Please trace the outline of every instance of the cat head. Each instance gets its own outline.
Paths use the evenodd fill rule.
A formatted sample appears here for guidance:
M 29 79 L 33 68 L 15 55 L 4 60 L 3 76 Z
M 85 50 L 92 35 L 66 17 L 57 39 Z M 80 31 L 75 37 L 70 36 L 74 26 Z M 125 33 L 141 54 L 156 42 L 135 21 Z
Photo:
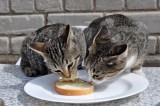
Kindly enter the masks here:
M 110 40 L 109 37 L 107 39 L 107 36 L 104 38 L 105 35 L 103 35 L 108 33 L 104 31 L 106 30 L 104 29 L 100 30 L 93 40 L 93 42 L 91 46 L 89 48 L 86 55 L 85 61 L 86 67 L 88 71 L 89 76 L 93 83 L 97 84 L 102 83 L 112 78 L 117 75 L 123 71 L 126 65 L 127 58 L 128 52 L 128 48 L 127 44 L 112 44 L 108 46 L 108 43 L 105 42 L 111 42 L 109 40 Z M 106 40 L 108 39 L 108 41 Z
M 72 75 L 76 74 L 77 67 L 80 57 L 80 50 L 77 48 L 79 48 L 77 44 L 77 40 L 75 36 L 73 34 L 70 26 L 68 24 L 64 29 L 64 30 L 60 35 L 54 36 L 48 41 L 46 42 L 34 42 L 28 45 L 32 50 L 40 55 L 44 58 L 44 63 L 45 61 L 46 65 L 51 72 L 55 73 L 64 78 L 68 78 L 72 77 Z

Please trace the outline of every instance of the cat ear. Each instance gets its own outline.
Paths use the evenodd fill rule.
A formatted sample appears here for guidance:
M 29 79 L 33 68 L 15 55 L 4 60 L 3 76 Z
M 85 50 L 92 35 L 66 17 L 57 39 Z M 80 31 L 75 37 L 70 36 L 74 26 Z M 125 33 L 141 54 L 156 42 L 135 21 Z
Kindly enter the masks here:
M 44 57 L 45 57 L 44 52 L 44 48 L 46 45 L 46 43 L 38 42 L 32 42 L 34 43 L 30 43 L 28 46 L 28 47 L 37 53 Z
M 59 36 L 62 42 L 62 43 L 69 44 L 70 42 L 71 37 L 72 35 L 71 26 L 69 25 L 67 25 L 63 33 Z
M 98 43 L 96 42 L 101 42 L 102 44 L 103 41 L 107 42 L 108 41 L 110 36 L 109 37 L 110 34 L 108 30 L 104 27 L 102 27 L 97 33 L 93 40 L 93 44 Z
M 128 48 L 127 44 L 123 44 L 121 45 L 117 45 L 113 46 L 109 52 L 109 56 L 119 56 L 126 57 L 128 54 Z

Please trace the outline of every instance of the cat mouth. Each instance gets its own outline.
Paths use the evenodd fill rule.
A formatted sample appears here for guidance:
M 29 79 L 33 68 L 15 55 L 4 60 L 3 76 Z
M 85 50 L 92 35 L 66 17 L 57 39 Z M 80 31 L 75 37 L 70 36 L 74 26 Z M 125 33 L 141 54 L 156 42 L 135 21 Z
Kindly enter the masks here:
M 63 71 L 63 74 L 62 72 L 60 76 L 65 79 L 73 79 L 77 77 L 77 73 L 76 75 L 77 72 L 76 69 L 74 69 L 67 71 Z
M 109 82 L 115 79 L 116 79 L 117 76 L 125 70 L 119 70 L 121 71 L 117 71 L 113 73 L 108 74 L 101 79 L 102 80 L 94 79 L 93 76 L 92 78 L 90 74 L 91 79 L 90 77 L 91 83 L 98 85 L 100 84 Z
M 88 71 L 89 80 L 92 84 L 97 85 L 101 84 L 101 83 L 105 82 L 104 78 L 100 80 L 97 80 L 92 77 L 94 75 L 90 72 L 92 71 Z

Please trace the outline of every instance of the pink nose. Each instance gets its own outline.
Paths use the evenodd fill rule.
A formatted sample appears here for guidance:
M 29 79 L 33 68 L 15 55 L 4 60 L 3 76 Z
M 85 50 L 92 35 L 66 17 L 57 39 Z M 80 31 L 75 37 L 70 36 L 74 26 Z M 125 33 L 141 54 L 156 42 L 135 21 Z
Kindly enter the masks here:
M 69 71 L 63 71 L 63 74 L 65 78 L 69 78 L 70 76 L 70 75 Z

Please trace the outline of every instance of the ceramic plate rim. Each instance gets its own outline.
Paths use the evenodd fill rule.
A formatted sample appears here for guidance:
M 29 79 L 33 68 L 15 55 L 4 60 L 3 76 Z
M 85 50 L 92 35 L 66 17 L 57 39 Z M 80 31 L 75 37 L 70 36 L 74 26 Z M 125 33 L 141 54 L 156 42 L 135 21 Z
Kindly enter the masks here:
M 35 98 L 39 99 L 53 102 L 66 103 L 78 104 L 95 103 L 104 102 L 114 100 L 120 99 L 132 96 L 141 92 L 147 88 L 149 84 L 148 80 L 146 78 L 133 73 L 129 73 L 125 76 L 134 76 L 134 77 L 142 79 L 143 81 L 140 82 L 144 82 L 146 83 L 142 86 L 144 87 L 142 87 L 136 91 L 130 93 L 124 94 L 126 95 L 116 97 L 108 98 L 103 98 L 95 100 L 96 99 L 86 100 L 77 100 L 79 101 L 75 100 L 77 101 L 72 100 L 71 102 L 71 99 L 65 99 L 61 100 L 61 99 L 58 100 L 54 99 L 56 100 L 52 99 L 53 100 L 42 98 L 43 97 L 38 97 L 30 93 L 30 92 L 27 87 L 28 87 L 28 83 L 29 85 L 30 83 L 39 79 L 42 79 L 46 77 L 49 77 L 51 74 L 38 77 L 32 80 L 31 80 L 25 84 L 24 89 L 25 92 L 29 95 Z

